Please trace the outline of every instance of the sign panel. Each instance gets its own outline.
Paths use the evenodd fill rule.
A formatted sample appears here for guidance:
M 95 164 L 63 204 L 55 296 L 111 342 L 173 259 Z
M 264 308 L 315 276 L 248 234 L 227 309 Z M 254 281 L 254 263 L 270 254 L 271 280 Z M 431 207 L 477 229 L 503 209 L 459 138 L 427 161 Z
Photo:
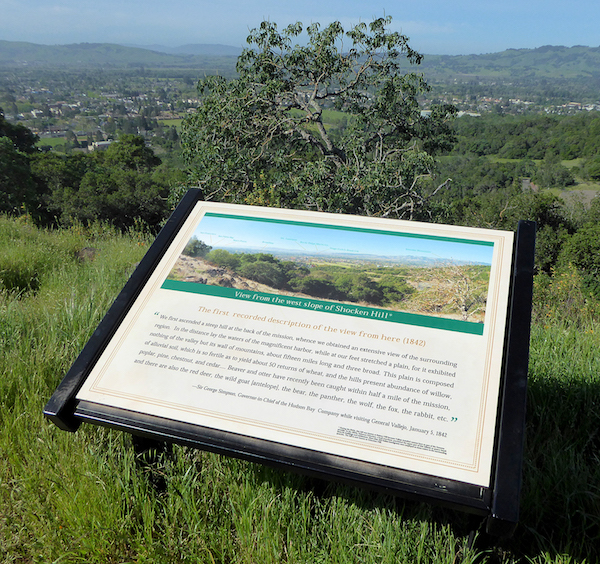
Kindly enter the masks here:
M 202 202 L 195 203 L 111 337 L 91 366 L 76 396 L 77 401 L 161 418 L 273 443 L 489 488 L 493 481 L 498 407 L 513 257 L 513 233 L 371 218 Z

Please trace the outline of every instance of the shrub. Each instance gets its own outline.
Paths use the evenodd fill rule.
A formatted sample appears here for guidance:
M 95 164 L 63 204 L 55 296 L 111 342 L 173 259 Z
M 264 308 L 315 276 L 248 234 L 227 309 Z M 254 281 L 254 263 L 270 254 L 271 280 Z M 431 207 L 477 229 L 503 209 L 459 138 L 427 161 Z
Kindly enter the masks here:
M 287 277 L 280 264 L 273 262 L 261 260 L 257 260 L 252 262 L 247 262 L 240 267 L 239 274 L 247 278 L 274 288 L 283 289 L 287 284 Z
M 209 262 L 219 267 L 225 268 L 229 268 L 233 270 L 237 269 L 240 264 L 240 259 L 238 255 L 230 253 L 228 251 L 221 249 L 213 249 L 206 257 Z
M 588 224 L 579 230 L 567 240 L 560 255 L 561 264 L 573 264 L 579 272 L 582 278 L 583 285 L 593 294 L 597 297 L 600 297 L 600 225 L 596 224 Z
M 205 257 L 212 248 L 212 247 L 194 237 L 192 237 L 184 249 L 183 252 L 184 255 L 192 257 Z

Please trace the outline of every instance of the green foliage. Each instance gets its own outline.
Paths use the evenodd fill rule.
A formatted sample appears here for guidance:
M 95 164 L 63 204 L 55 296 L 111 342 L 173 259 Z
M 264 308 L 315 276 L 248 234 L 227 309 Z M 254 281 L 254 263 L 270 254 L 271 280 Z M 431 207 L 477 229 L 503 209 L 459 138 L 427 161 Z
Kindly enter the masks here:
M 600 181 L 600 156 L 596 156 L 588 161 L 585 168 L 587 175 L 593 180 Z
M 167 199 L 171 180 L 182 180 L 183 172 L 175 173 L 169 168 L 161 165 L 161 161 L 146 144 L 143 138 L 135 135 L 124 135 L 104 152 L 87 155 L 76 153 L 61 155 L 54 153 L 37 151 L 34 146 L 37 139 L 26 127 L 9 125 L 0 110 L 0 208 L 0 212 L 15 214 L 30 213 L 39 224 L 51 224 L 55 219 L 67 226 L 76 222 L 110 221 L 120 228 L 128 228 L 140 221 L 155 230 L 166 217 L 170 209 Z
M 141 137 L 136 135 L 127 134 L 121 136 L 118 142 L 112 143 L 104 153 L 104 162 L 108 167 L 117 168 L 139 172 L 148 172 L 162 162 L 146 144 L 145 140 Z
M 39 139 L 32 131 L 20 124 L 14 125 L 6 121 L 3 110 L 0 106 L 0 138 L 5 137 L 9 138 L 12 142 L 16 150 L 20 152 L 29 154 L 36 151 L 35 145 Z
M 536 268 L 540 271 L 549 272 L 556 263 L 563 243 L 570 233 L 574 231 L 575 227 L 569 218 L 568 210 L 562 200 L 545 191 L 540 193 L 523 193 L 510 198 L 506 204 L 505 209 L 501 212 L 498 227 L 505 229 L 516 229 L 519 220 L 526 220 L 535 221 L 537 225 L 536 240 Z
M 600 126 L 600 112 L 582 112 L 573 116 L 539 115 L 517 116 L 508 115 L 486 114 L 479 117 L 464 117 L 454 122 L 453 126 L 457 136 L 457 142 L 452 151 L 453 154 L 496 155 L 500 157 L 512 159 L 531 159 L 542 160 L 552 153 L 562 160 L 570 160 L 581 157 L 591 157 L 597 155 L 600 148 L 600 138 L 598 134 Z
M 449 204 L 441 214 L 439 220 L 454 224 L 478 227 L 516 230 L 519 220 L 535 221 L 537 225 L 536 244 L 536 269 L 548 273 L 556 263 L 563 244 L 569 235 L 575 231 L 576 226 L 570 218 L 570 214 L 563 200 L 560 199 L 548 192 L 530 193 L 496 191 L 489 194 L 463 198 Z
M 227 81 L 219 77 L 208 77 L 198 84 L 202 102 L 196 113 L 183 123 L 182 142 L 186 157 L 192 169 L 192 182 L 202 188 L 207 199 L 244 203 L 395 217 L 424 217 L 428 214 L 427 199 L 421 189 L 422 178 L 432 171 L 434 151 L 448 147 L 452 136 L 447 122 L 454 110 L 448 106 L 433 107 L 429 117 L 422 116 L 417 98 L 429 88 L 418 74 L 402 74 L 400 64 L 403 57 L 416 64 L 422 57 L 409 47 L 407 37 L 386 30 L 391 19 L 376 19 L 368 26 L 363 22 L 346 32 L 338 21 L 322 29 L 317 23 L 307 27 L 308 42 L 304 47 L 293 43 L 303 30 L 301 23 L 290 25 L 280 33 L 274 23 L 264 22 L 250 34 L 247 42 L 255 47 L 244 50 L 238 61 L 239 79 Z M 325 111 L 333 107 L 349 116 L 346 129 L 327 129 L 323 116 Z
M 30 158 L 32 172 L 36 178 L 37 183 L 45 187 L 46 194 L 52 194 L 59 191 L 65 187 L 71 187 L 77 190 L 85 173 L 93 168 L 96 161 L 81 153 L 75 153 L 68 155 L 63 155 L 52 152 L 38 152 Z
M 184 255 L 192 257 L 203 257 L 213 248 L 195 237 L 193 237 L 187 244 L 182 252 Z
M 533 181 L 538 185 L 544 188 L 565 188 L 575 184 L 575 179 L 571 171 L 557 162 L 545 159 L 537 169 L 533 176 Z
M 386 274 L 377 282 L 383 293 L 383 303 L 391 304 L 400 302 L 407 298 L 410 294 L 414 293 L 414 288 L 407 284 L 401 276 Z
M 347 271 L 329 273 L 327 269 L 318 269 L 324 274 L 330 278 L 334 286 L 343 297 L 342 299 L 353 302 L 364 302 L 376 305 L 381 305 L 383 298 L 383 292 L 378 283 L 364 272 L 358 272 L 348 269 L 343 269 Z
M 499 192 L 505 195 L 515 194 L 521 191 L 521 179 L 530 177 L 535 173 L 537 166 L 531 161 L 526 160 L 515 162 L 494 162 L 488 158 L 471 155 L 444 157 L 438 164 L 436 174 L 433 180 L 433 185 L 445 178 L 452 178 L 451 184 L 439 195 L 439 201 L 446 203 L 454 202 L 458 199 L 483 195 L 487 196 Z
M 600 223 L 600 194 L 595 196 L 590 203 L 590 205 L 584 216 L 584 222 L 596 223 Z
M 551 273 L 538 273 L 534 279 L 534 298 L 533 317 L 535 321 L 544 324 L 557 321 L 563 323 L 568 323 L 574 327 L 585 328 L 597 320 L 600 313 L 600 293 L 594 298 L 586 287 L 585 278 L 572 263 L 566 263 L 552 269 Z
M 235 270 L 240 264 L 240 259 L 239 255 L 233 254 L 225 250 L 221 249 L 213 249 L 207 254 L 206 258 L 209 262 L 219 267 L 228 268 Z
M 297 277 L 290 280 L 290 287 L 295 291 L 311 296 L 319 298 L 338 300 L 344 299 L 344 294 L 341 293 L 332 281 L 324 278 L 311 276 Z
M 281 264 L 273 261 L 256 260 L 251 262 L 245 262 L 238 271 L 240 275 L 265 285 L 275 288 L 282 288 L 286 287 L 288 282 L 286 274 L 281 267 Z
M 71 155 L 63 157 L 53 156 L 41 156 L 36 159 L 35 171 L 41 180 L 49 183 L 48 207 L 59 219 L 62 224 L 67 225 L 77 222 L 109 221 L 121 228 L 128 228 L 140 221 L 154 229 L 166 218 L 168 211 L 167 197 L 168 187 L 157 168 L 160 161 L 140 136 L 124 135 L 119 141 L 114 143 L 104 152 L 89 156 Z
M 596 223 L 594 224 L 589 224 L 580 229 L 567 240 L 563 248 L 560 258 L 563 263 L 574 265 L 582 276 L 584 285 L 600 299 L 600 225 Z
M 7 137 L 0 137 L 0 212 L 18 215 L 27 211 L 35 211 L 38 203 L 37 187 L 32 176 L 29 161 L 26 156 L 15 148 L 13 142 Z

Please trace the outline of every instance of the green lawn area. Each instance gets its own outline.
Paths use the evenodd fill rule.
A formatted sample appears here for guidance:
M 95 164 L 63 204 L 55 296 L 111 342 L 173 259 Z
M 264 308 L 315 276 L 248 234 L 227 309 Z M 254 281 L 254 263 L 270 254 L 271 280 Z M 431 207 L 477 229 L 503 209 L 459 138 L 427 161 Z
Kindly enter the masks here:
M 38 147 L 45 146 L 49 146 L 54 147 L 58 145 L 64 145 L 65 143 L 65 138 L 63 137 L 59 137 L 49 138 L 43 137 L 45 138 L 40 138 L 40 139 L 37 144 Z
M 161 125 L 170 127 L 173 126 L 177 127 L 179 131 L 183 120 L 183 118 L 180 119 L 162 119 L 157 122 Z

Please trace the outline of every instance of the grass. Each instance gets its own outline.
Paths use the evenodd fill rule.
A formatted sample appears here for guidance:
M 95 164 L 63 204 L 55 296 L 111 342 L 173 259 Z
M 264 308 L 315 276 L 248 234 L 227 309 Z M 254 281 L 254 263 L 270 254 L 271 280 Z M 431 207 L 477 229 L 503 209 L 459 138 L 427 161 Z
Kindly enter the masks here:
M 600 323 L 592 317 L 571 323 L 545 293 L 551 311 L 538 306 L 532 333 L 526 453 L 521 520 L 513 539 L 500 543 L 481 534 L 469 549 L 469 534 L 480 522 L 462 514 L 177 446 L 171 454 L 144 459 L 133 450 L 131 436 L 85 424 L 75 435 L 61 431 L 41 416 L 44 405 L 148 247 L 148 238 L 135 232 L 123 235 L 103 226 L 54 231 L 40 231 L 26 222 L 0 218 L 0 323 L 0 563 L 58 562 L 105 563 L 109 562 L 304 563 L 470 563 L 594 563 L 600 558 L 600 335 Z M 92 258 L 78 259 L 79 250 L 93 247 Z
M 55 147 L 59 145 L 65 145 L 66 141 L 65 137 L 42 137 L 36 145 L 37 147 L 46 146 Z
M 527 539 L 529 549 L 547 550 L 553 548 L 580 558 L 587 557 L 589 563 L 596 561 L 600 555 L 600 452 L 600 359 L 597 353 L 600 342 L 598 323 L 579 330 L 567 323 L 547 326 L 533 325 L 529 386 L 527 451 L 522 511 L 523 537 Z
M 176 126 L 178 130 L 179 130 L 182 124 L 183 117 L 178 119 L 160 119 L 158 120 L 159 124 L 163 125 L 164 126 Z

